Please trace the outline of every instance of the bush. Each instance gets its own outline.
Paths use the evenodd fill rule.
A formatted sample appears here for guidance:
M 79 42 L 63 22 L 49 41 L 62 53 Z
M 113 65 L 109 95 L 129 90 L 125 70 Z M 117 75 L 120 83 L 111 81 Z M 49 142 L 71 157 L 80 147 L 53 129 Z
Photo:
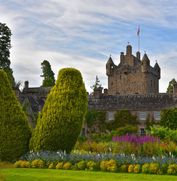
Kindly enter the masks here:
M 63 162 L 58 162 L 56 166 L 56 169 L 62 169 L 64 164 Z
M 88 171 L 89 170 L 97 170 L 99 168 L 99 164 L 91 160 L 92 161 L 88 161 L 87 164 Z
M 118 171 L 117 170 L 117 164 L 115 160 L 111 159 L 112 160 L 107 161 L 107 171 L 114 172 Z
M 132 164 L 128 166 L 128 173 L 133 173 L 134 171 L 134 164 L 133 166 Z
M 44 106 L 41 113 L 38 118 L 37 125 L 34 131 L 30 144 L 33 151 L 44 150 L 53 151 L 64 150 L 68 153 L 70 152 L 75 144 L 80 133 L 83 121 L 87 107 L 87 95 L 81 74 L 78 70 L 71 68 L 67 68 L 60 70 L 56 84 L 51 90 L 47 98 Z
M 124 164 L 120 166 L 120 172 L 126 173 L 128 170 L 128 166 L 125 164 Z
M 114 131 L 112 131 L 112 135 L 123 136 L 121 135 L 131 134 L 135 134 L 139 131 L 138 130 L 137 126 L 127 125 L 126 126 L 118 128 Z
M 54 169 L 56 167 L 54 163 L 50 163 L 48 166 L 49 169 Z
M 144 165 L 143 163 L 142 169 L 142 173 L 149 173 L 149 169 L 150 165 L 149 163 L 145 163 Z
M 23 111 L 21 106 L 14 93 L 12 89 L 6 74 L 3 70 L 0 70 L 0 160 L 3 161 L 13 161 L 19 158 L 29 150 L 28 145 L 31 134 L 26 115 Z
M 45 166 L 45 162 L 43 160 L 37 159 L 35 161 L 34 159 L 31 163 L 31 167 L 34 168 L 44 168 Z
M 150 163 L 149 169 L 149 173 L 153 174 L 157 174 L 159 170 L 159 164 L 157 163 Z
M 105 160 L 101 161 L 100 166 L 100 170 L 103 171 L 107 171 L 107 162 L 108 161 Z
M 66 162 L 65 164 L 64 162 L 63 169 L 68 170 L 70 170 L 72 168 L 72 164 L 70 162 Z
M 166 174 L 173 175 L 177 174 L 177 164 L 171 164 L 168 166 L 167 172 L 168 173 Z
M 81 161 L 76 164 L 78 169 L 81 170 L 85 170 L 87 166 L 87 165 L 86 161 Z
M 141 165 L 140 164 L 136 164 L 134 167 L 134 173 L 140 173 L 141 171 Z
M 161 111 L 161 116 L 160 125 L 168 128 L 176 130 L 177 128 L 177 108 L 171 108 L 169 109 L 165 109 Z
M 14 163 L 14 167 L 17 168 L 30 168 L 30 162 L 29 161 L 20 160 L 18 161 L 17 161 Z

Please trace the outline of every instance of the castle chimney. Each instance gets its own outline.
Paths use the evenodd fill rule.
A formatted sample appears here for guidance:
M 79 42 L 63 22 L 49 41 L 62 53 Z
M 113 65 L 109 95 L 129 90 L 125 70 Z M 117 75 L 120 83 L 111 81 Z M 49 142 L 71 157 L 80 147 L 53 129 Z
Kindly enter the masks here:
M 131 45 L 127 45 L 126 51 L 126 55 L 127 55 L 131 56 L 132 54 L 132 46 Z
M 26 81 L 24 83 L 24 89 L 28 89 L 29 87 L 29 83 L 30 82 Z
M 123 63 L 124 59 L 124 52 L 121 52 L 120 55 L 120 62 Z
M 138 50 L 136 53 L 136 57 L 140 60 L 141 56 L 140 58 L 140 52 Z

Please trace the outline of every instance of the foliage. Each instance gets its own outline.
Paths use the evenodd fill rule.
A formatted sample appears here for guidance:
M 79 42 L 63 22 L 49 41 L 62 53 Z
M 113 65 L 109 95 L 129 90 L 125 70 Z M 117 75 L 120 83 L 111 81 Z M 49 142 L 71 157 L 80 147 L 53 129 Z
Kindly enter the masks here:
M 150 165 L 149 163 L 146 163 L 142 165 L 142 173 L 147 173 L 145 174 L 149 173 L 149 169 Z
M 153 136 L 156 136 L 160 138 L 161 139 L 165 140 L 169 140 L 173 141 L 177 143 L 177 130 L 173 130 L 168 128 L 160 127 L 152 127 L 151 126 L 150 131 L 149 133 Z
M 173 78 L 169 83 L 168 87 L 166 92 L 169 93 L 173 93 L 173 85 L 177 83 L 175 79 Z
M 96 74 L 96 79 L 94 84 L 95 85 L 91 86 L 91 89 L 95 90 L 96 89 L 100 87 L 101 87 L 100 81 L 97 75 Z
M 98 132 L 100 133 L 101 131 L 101 133 L 106 131 L 107 127 L 106 118 L 106 112 L 101 111 L 91 110 L 92 111 L 87 111 L 85 118 L 85 122 L 86 122 L 89 129 L 88 130 L 91 136 L 92 136 L 92 133 Z
M 34 168 L 44 168 L 45 166 L 45 162 L 43 160 L 39 159 L 36 159 L 31 162 L 31 167 Z
M 88 170 L 94 171 L 92 170 L 98 170 L 99 166 L 99 163 L 91 160 L 92 161 L 88 161 L 87 164 L 87 166 Z
M 10 56 L 11 40 L 11 35 L 12 35 L 11 31 L 7 25 L 3 23 L 0 23 L 0 68 L 2 68 L 7 74 L 9 80 L 12 86 L 14 86 L 15 80 L 14 82 L 13 74 L 12 76 L 13 72 L 11 68 L 10 67 L 10 65 L 11 63 L 9 58 Z
M 121 135 L 132 134 L 136 134 L 138 130 L 137 126 L 129 125 L 125 125 L 127 126 L 117 128 L 115 131 L 112 131 L 112 135 L 123 136 Z
M 66 162 L 65 164 L 64 162 L 63 169 L 68 170 L 70 170 L 72 168 L 72 164 L 70 162 Z
M 177 173 L 177 164 L 171 164 L 168 166 L 167 173 L 167 174 L 172 175 L 176 175 Z
M 41 64 L 42 68 L 41 66 L 43 74 L 42 73 L 41 77 L 44 77 L 42 85 L 43 87 L 47 87 L 54 86 L 55 82 L 54 72 L 52 71 L 50 63 L 46 60 L 44 60 Z
M 15 95 L 11 87 L 6 74 L 3 70 L 0 70 L 0 123 L 0 160 L 5 161 L 12 161 L 17 159 L 28 151 L 28 147 L 30 136 L 30 129 L 27 120 L 27 118 L 22 110 L 22 108 Z
M 17 168 L 30 168 L 30 162 L 28 161 L 22 160 L 18 160 L 20 161 L 16 161 L 14 164 L 14 167 Z
M 140 164 L 136 164 L 134 167 L 134 173 L 140 173 L 141 171 L 141 165 Z
M 121 127 L 125 127 L 127 125 L 135 125 L 137 124 L 137 120 L 136 116 L 133 115 L 129 112 L 131 111 L 125 110 L 120 110 L 116 112 L 114 121 L 110 124 L 109 123 L 109 128 L 110 130 L 114 130 Z
M 58 162 L 56 166 L 56 169 L 62 169 L 63 168 L 63 164 L 65 163 L 61 162 Z
M 84 160 L 81 161 L 76 164 L 76 165 L 79 170 L 85 170 L 87 166 L 87 165 L 86 161 L 82 161 Z
M 150 163 L 149 168 L 149 173 L 153 174 L 157 174 L 159 170 L 159 164 L 157 163 Z
M 176 131 L 177 127 L 177 108 L 172 108 L 168 109 L 165 109 L 161 111 L 161 118 L 160 125 L 171 129 L 175 129 Z
M 68 153 L 71 151 L 75 144 L 80 133 L 83 122 L 84 117 L 87 109 L 87 95 L 81 74 L 78 70 L 71 68 L 67 68 L 60 70 L 56 84 L 52 89 L 47 97 L 47 99 L 41 113 L 38 118 L 37 125 L 34 131 L 31 141 L 31 148 L 36 151 L 41 150 L 48 150 L 53 151 L 64 150 Z
M 128 166 L 128 173 L 133 173 L 134 171 L 134 169 L 135 165 L 131 164 Z

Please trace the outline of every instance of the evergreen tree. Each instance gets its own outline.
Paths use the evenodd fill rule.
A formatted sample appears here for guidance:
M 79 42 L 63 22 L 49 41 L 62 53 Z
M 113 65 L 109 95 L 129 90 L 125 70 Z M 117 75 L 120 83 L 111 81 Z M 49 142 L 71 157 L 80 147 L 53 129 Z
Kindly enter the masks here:
M 169 83 L 167 90 L 167 93 L 173 93 L 173 85 L 177 83 L 175 79 L 173 78 Z
M 60 71 L 55 86 L 51 90 L 47 98 L 44 106 L 41 113 L 38 118 L 37 125 L 35 129 L 30 143 L 32 150 L 36 151 L 43 150 L 48 150 L 52 151 L 65 150 L 68 154 L 73 147 L 80 133 L 83 122 L 84 117 L 87 109 L 87 95 L 81 74 L 78 70 L 71 68 L 66 68 L 61 70 Z
M 6 24 L 0 23 L 0 68 L 1 68 L 6 72 L 10 82 L 12 85 L 13 88 L 15 84 L 14 76 L 13 78 L 13 72 L 11 68 L 10 67 L 11 62 L 10 61 L 9 57 L 10 57 L 11 39 L 11 31 L 7 26 Z
M 97 75 L 96 74 L 96 79 L 94 84 L 95 85 L 91 86 L 91 89 L 95 90 L 96 89 L 100 87 L 101 87 L 100 81 Z
M 54 86 L 55 83 L 54 72 L 52 71 L 50 63 L 46 60 L 45 60 L 41 63 L 42 69 L 43 75 L 42 73 L 41 77 L 45 77 L 44 78 L 42 85 L 43 87 L 47 87 Z
M 15 95 L 14 91 L 13 91 L 7 76 L 5 72 L 2 70 L 0 70 L 0 160 L 5 161 L 12 161 L 17 159 L 28 151 L 28 147 L 30 136 L 30 129 L 28 125 L 27 118 L 22 110 L 22 108 Z

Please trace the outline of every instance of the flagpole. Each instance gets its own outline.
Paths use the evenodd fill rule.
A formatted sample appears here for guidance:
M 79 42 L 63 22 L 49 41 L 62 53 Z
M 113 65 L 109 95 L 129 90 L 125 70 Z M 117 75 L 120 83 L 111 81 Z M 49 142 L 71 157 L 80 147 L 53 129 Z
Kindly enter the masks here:
M 140 26 L 138 26 L 137 34 L 138 38 L 138 50 L 140 53 Z

